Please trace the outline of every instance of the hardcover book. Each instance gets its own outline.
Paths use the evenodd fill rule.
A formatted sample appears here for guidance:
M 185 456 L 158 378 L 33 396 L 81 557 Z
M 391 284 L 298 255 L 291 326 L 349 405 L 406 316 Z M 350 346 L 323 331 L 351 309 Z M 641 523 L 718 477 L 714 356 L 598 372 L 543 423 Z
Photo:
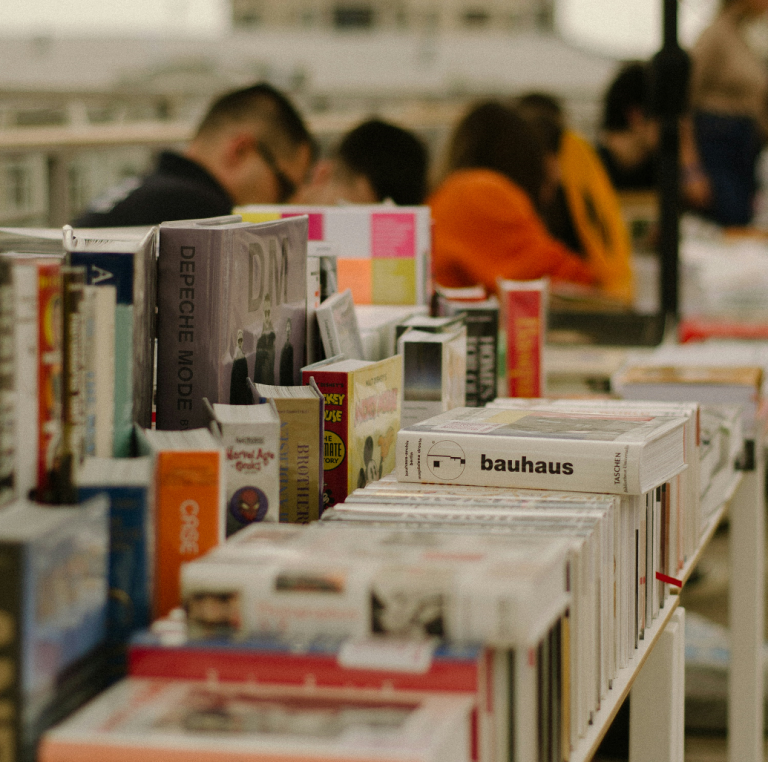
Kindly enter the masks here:
M 302 217 L 260 224 L 242 222 L 238 216 L 228 217 L 165 223 L 161 226 L 158 286 L 158 334 L 157 429 L 179 430 L 207 426 L 208 418 L 201 398 L 205 397 L 212 403 L 253 404 L 247 380 L 273 385 L 300 385 L 306 340 L 306 317 L 307 219 Z
M 157 228 L 153 227 L 140 238 L 107 238 L 94 235 L 84 235 L 68 226 L 64 226 L 64 243 L 69 264 L 86 267 L 86 283 L 98 286 L 112 286 L 116 288 L 114 374 L 114 431 L 113 456 L 126 458 L 130 453 L 133 423 L 148 429 L 151 424 L 153 388 L 156 287 Z
M 427 305 L 429 301 L 431 262 L 431 214 L 428 206 L 407 206 L 350 204 L 340 206 L 257 205 L 240 207 L 235 209 L 245 220 L 256 222 L 286 218 L 299 214 L 309 216 L 309 241 L 322 241 L 334 246 L 337 257 L 338 292 L 350 287 L 356 304 L 374 304 Z
M 158 762 L 173 762 L 183 759 L 189 762 L 272 762 L 294 762 L 468 762 L 470 753 L 470 715 L 473 701 L 467 696 L 436 694 L 404 699 L 343 693 L 326 693 L 317 689 L 264 687 L 257 685 L 126 678 L 54 729 L 46 733 L 41 744 L 39 762 L 121 762 L 143 756 Z
M 280 482 L 279 458 L 280 450 L 280 419 L 275 404 L 271 401 L 267 404 L 238 406 L 215 403 L 210 408 L 212 430 L 224 449 L 226 466 L 226 531 L 227 537 L 249 524 L 258 521 L 278 521 L 280 512 L 279 486 Z
M 403 396 L 401 420 L 402 426 L 418 423 L 442 412 L 465 405 L 466 375 L 466 328 L 460 319 L 457 330 L 449 331 L 431 332 L 410 328 L 405 331 L 398 340 L 398 352 L 403 358 Z
M 403 374 L 402 357 L 398 355 L 376 363 L 359 360 L 346 360 L 303 372 L 305 383 L 313 377 L 325 401 L 325 417 L 323 459 L 324 477 L 323 502 L 326 507 L 342 501 L 351 491 L 392 471 L 394 467 L 394 439 L 400 426 Z
M 154 540 L 153 515 L 151 506 L 152 474 L 151 457 L 131 458 L 86 458 L 79 477 L 78 492 L 81 502 L 97 495 L 106 494 L 109 500 L 109 518 L 110 534 L 108 575 L 109 595 L 107 623 L 107 639 L 112 644 L 125 644 L 133 631 L 150 626 L 154 565 L 152 555 L 152 544 Z
M 77 661 L 90 654 L 104 640 L 107 602 L 106 570 L 109 531 L 106 499 L 100 497 L 76 507 L 44 507 L 19 499 L 0 514 L 0 614 L 4 624 L 0 654 L 7 676 L 0 693 L 6 711 L 3 717 L 3 753 L 9 759 L 33 760 L 37 735 L 45 724 L 45 711 L 56 696 L 59 680 Z M 66 697 L 58 695 L 62 703 Z
M 152 554 L 153 581 L 152 618 L 163 616 L 180 604 L 179 571 L 182 565 L 202 555 L 225 540 L 225 476 L 223 451 L 208 429 L 196 429 L 180 432 L 146 430 L 136 427 L 136 444 L 139 455 L 152 456 L 152 491 L 153 519 Z
M 324 399 L 316 385 L 310 383 L 304 386 L 294 386 L 288 387 L 259 384 L 252 385 L 253 400 L 258 403 L 274 402 L 280 420 L 279 443 L 279 521 L 304 524 L 318 519 L 323 509 L 322 445 L 323 431 Z
M 544 395 L 545 386 L 544 359 L 544 345 L 546 329 L 548 282 L 544 280 L 520 281 L 500 280 L 498 286 L 505 339 L 507 392 L 509 397 L 540 397 Z
M 470 301 L 456 301 L 437 294 L 437 313 L 444 315 L 452 315 L 463 314 L 467 330 L 466 387 L 466 407 L 482 407 L 497 397 L 497 360 L 499 325 L 499 301 L 495 298 Z
M 325 356 L 329 357 L 339 354 L 344 354 L 346 358 L 359 360 L 363 358 L 363 348 L 351 290 L 347 289 L 335 294 L 322 302 L 316 309 L 317 322 Z
M 536 409 L 458 408 L 402 430 L 397 434 L 397 477 L 400 481 L 446 483 L 629 494 L 641 494 L 670 479 L 685 468 L 684 447 L 684 418 L 663 418 L 650 416 L 590 415 L 585 413 Z

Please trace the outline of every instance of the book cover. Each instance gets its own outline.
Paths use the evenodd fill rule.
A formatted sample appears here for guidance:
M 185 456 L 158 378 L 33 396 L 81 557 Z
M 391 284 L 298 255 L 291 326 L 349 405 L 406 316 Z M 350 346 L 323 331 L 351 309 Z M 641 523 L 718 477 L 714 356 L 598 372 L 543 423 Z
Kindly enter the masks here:
M 15 316 L 15 299 L 13 279 L 13 265 L 11 260 L 5 257 L 0 257 L 0 507 L 14 499 L 16 491 L 16 429 L 15 388 L 16 384 L 14 320 Z
M 0 692 L 5 710 L 1 721 L 4 754 L 9 759 L 24 759 L 36 740 L 43 709 L 56 695 L 57 683 L 69 667 L 94 650 L 104 640 L 107 598 L 106 579 L 108 535 L 107 500 L 96 498 L 80 506 L 51 508 L 18 500 L 0 514 L 0 573 L 4 582 L 0 587 L 0 616 L 3 622 L 3 636 L 0 642 L 0 655 L 7 677 Z
M 214 403 L 211 407 L 212 429 L 225 451 L 226 473 L 226 535 L 230 536 L 248 524 L 259 521 L 278 521 L 280 512 L 279 488 L 280 484 L 280 417 L 272 401 L 267 404 L 244 406 L 237 406 Z
M 212 403 L 253 404 L 247 381 L 277 385 L 300 385 L 306 339 L 306 258 L 307 222 L 305 216 L 260 224 L 242 222 L 238 216 L 168 223 L 161 225 L 158 285 L 158 336 L 157 429 L 178 430 L 207 426 L 208 418 L 201 398 L 205 397 Z
M 343 354 L 349 359 L 363 360 L 363 347 L 352 295 L 351 288 L 342 292 L 334 294 L 319 305 L 316 310 L 316 317 L 325 355 L 329 357 L 339 354 Z
M 540 397 L 544 395 L 545 384 L 544 361 L 544 343 L 546 332 L 546 324 L 548 285 L 547 280 L 523 281 L 500 280 L 498 286 L 505 337 L 507 391 L 509 397 Z
M 112 644 L 124 644 L 133 631 L 150 626 L 153 578 L 152 544 L 153 538 L 151 499 L 151 459 L 147 456 L 134 458 L 87 458 L 80 473 L 78 492 L 81 502 L 99 494 L 106 494 L 109 500 L 109 514 L 110 536 L 108 574 L 109 594 L 107 625 L 107 639 Z
M 403 333 L 398 341 L 398 352 L 403 356 L 403 395 L 401 421 L 402 426 L 418 423 L 442 412 L 465 405 L 466 375 L 466 328 L 460 319 L 458 330 L 431 332 L 410 328 Z
M 499 301 L 495 298 L 471 301 L 457 301 L 438 294 L 437 299 L 438 314 L 449 315 L 463 314 L 467 331 L 466 386 L 466 407 L 482 407 L 496 398 L 497 392 L 497 365 L 499 322 Z
M 157 227 L 150 228 L 141 238 L 98 237 L 97 233 L 85 235 L 65 225 L 64 240 L 68 263 L 86 268 L 86 283 L 97 286 L 112 286 L 116 288 L 114 374 L 114 437 L 112 454 L 117 457 L 127 457 L 130 453 L 133 422 L 146 428 L 151 425 L 154 363 L 155 309 L 157 286 L 156 273 Z
M 269 401 L 274 402 L 280 420 L 279 441 L 279 521 L 304 524 L 318 519 L 323 509 L 322 447 L 323 433 L 324 399 L 316 385 L 310 383 L 304 386 L 292 387 L 271 386 L 263 384 L 252 385 L 253 400 L 260 402 Z
M 343 206 L 257 205 L 238 207 L 234 210 L 246 220 L 257 222 L 284 218 L 305 213 L 309 220 L 309 240 L 326 242 L 334 246 L 337 256 L 338 292 L 351 287 L 355 304 L 428 305 L 431 292 L 431 214 L 428 206 L 405 206 L 352 204 Z
M 152 539 L 153 593 L 152 618 L 163 616 L 180 604 L 179 571 L 183 564 L 197 558 L 225 540 L 224 488 L 225 484 L 223 451 L 208 429 L 195 429 L 183 432 L 164 432 L 137 428 L 136 433 L 138 453 L 152 457 L 152 495 L 154 535 Z
M 467 762 L 470 754 L 470 716 L 473 704 L 470 697 L 447 694 L 433 694 L 403 699 L 304 689 L 283 689 L 254 685 L 126 678 L 44 736 L 40 751 L 39 762 L 67 762 L 78 761 L 121 762 L 144 754 L 159 762 L 184 759 L 190 762 L 232 761 L 243 762 L 268 762 L 279 759 L 284 762 L 328 762 L 343 760 L 354 762 Z
M 304 372 L 305 383 L 313 377 L 325 401 L 325 421 L 323 451 L 323 500 L 325 508 L 342 501 L 352 490 L 391 472 L 394 467 L 394 440 L 400 425 L 403 374 L 402 357 L 397 355 L 375 363 L 357 360 L 346 360 Z
M 429 482 L 631 494 L 641 494 L 671 478 L 685 468 L 684 449 L 684 418 L 643 416 L 591 415 L 579 412 L 530 409 L 458 408 L 416 425 L 401 429 L 397 436 L 397 478 L 401 481 Z
M 481 642 L 504 649 L 536 643 L 563 610 L 568 600 L 564 576 L 569 543 L 561 538 L 527 537 L 523 539 L 496 534 L 478 535 L 441 532 L 414 532 L 349 524 L 317 522 L 306 527 L 256 524 L 245 529 L 209 555 L 182 567 L 182 592 L 191 637 L 217 635 L 276 634 L 287 637 L 324 636 L 336 637 L 382 635 L 412 638 L 435 636 L 452 640 Z M 215 620 L 205 605 L 212 595 L 222 602 Z

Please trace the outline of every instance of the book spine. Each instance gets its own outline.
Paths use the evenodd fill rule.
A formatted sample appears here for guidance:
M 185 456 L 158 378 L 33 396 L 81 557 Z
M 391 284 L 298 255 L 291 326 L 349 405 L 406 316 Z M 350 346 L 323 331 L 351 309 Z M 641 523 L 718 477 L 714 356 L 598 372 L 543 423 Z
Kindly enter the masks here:
M 162 451 L 157 454 L 155 470 L 155 499 L 156 521 L 154 592 L 153 597 L 153 618 L 161 617 L 180 604 L 179 574 L 182 564 L 199 557 L 223 541 L 224 537 L 222 502 L 223 468 L 221 453 L 214 451 Z
M 109 594 L 107 612 L 107 638 L 110 643 L 125 643 L 132 631 L 150 626 L 151 617 L 148 534 L 149 530 L 148 499 L 148 487 L 136 486 L 89 486 L 79 488 L 79 499 L 83 501 L 98 494 L 107 493 L 109 500 L 110 543 L 108 569 Z
M 505 303 L 506 354 L 508 389 L 508 397 L 543 397 L 545 393 L 545 377 L 543 373 L 546 293 L 541 289 L 507 290 L 503 295 Z
M 158 236 L 155 230 L 155 234 L 145 237 L 139 249 L 131 256 L 133 269 L 133 291 L 132 295 L 133 313 L 133 338 L 134 354 L 132 360 L 132 420 L 145 428 L 151 428 L 153 395 L 155 353 L 157 288 L 157 246 Z
M 86 284 L 100 287 L 111 286 L 116 289 L 114 356 L 114 393 L 113 443 L 112 454 L 116 457 L 128 457 L 130 453 L 131 436 L 134 420 L 134 358 L 138 352 L 134 330 L 134 312 L 137 308 L 134 304 L 134 255 L 87 252 L 70 252 L 67 259 L 72 265 L 86 267 Z
M 40 264 L 38 272 L 38 317 L 38 388 L 37 475 L 36 490 L 39 497 L 52 494 L 56 487 L 55 456 L 61 435 L 62 359 L 61 337 L 62 327 L 62 288 L 60 267 L 58 263 Z
M 15 387 L 14 302 L 13 269 L 11 260 L 0 257 L 0 506 L 12 500 L 16 493 L 15 430 Z
M 3 681 L 0 690 L 0 736 L 2 743 L 3 759 L 9 762 L 16 762 L 21 759 L 22 737 L 22 725 L 24 714 L 23 699 L 24 667 L 22 640 L 23 593 L 22 589 L 24 573 L 24 550 L 21 544 L 5 542 L 0 545 L 0 573 L 3 583 L 0 587 L 0 615 L 3 621 L 2 633 L 0 637 L 0 666 L 7 679 Z
M 304 383 L 309 383 L 309 377 L 313 377 L 324 399 L 323 472 L 323 499 L 324 509 L 343 501 L 355 486 L 350 485 L 349 467 L 350 455 L 348 451 L 349 441 L 350 417 L 354 409 L 350 397 L 349 374 L 341 372 L 325 372 L 318 370 L 303 373 Z
M 307 261 L 307 310 L 306 319 L 307 323 L 306 334 L 306 353 L 305 364 L 311 364 L 324 358 L 316 313 L 321 301 L 321 269 L 320 257 L 314 256 L 308 256 Z
M 632 443 L 557 441 L 545 438 L 499 437 L 436 431 L 401 430 L 397 435 L 396 454 L 397 480 L 405 482 L 442 483 L 478 486 L 564 490 L 619 494 L 640 494 L 639 451 Z
M 213 231 L 163 228 L 158 263 L 158 346 L 157 361 L 156 428 L 162 430 L 184 430 L 208 426 L 208 417 L 201 400 L 205 396 L 212 402 L 218 402 L 218 384 L 213 371 L 218 362 L 217 331 L 210 325 L 219 321 L 211 312 L 222 307 L 211 303 L 212 275 L 219 252 L 213 251 L 215 236 Z
M 35 263 L 16 263 L 14 267 L 15 313 L 15 344 L 16 434 L 15 439 L 16 457 L 17 495 L 25 498 L 35 486 L 37 479 L 38 439 L 38 300 L 38 269 Z
M 88 357 L 94 359 L 95 408 L 96 416 L 95 441 L 95 456 L 100 457 L 109 457 L 113 453 L 114 430 L 114 415 L 115 403 L 114 399 L 115 379 L 115 341 L 116 289 L 111 287 L 96 289 L 95 304 L 95 314 L 94 349 L 88 352 Z

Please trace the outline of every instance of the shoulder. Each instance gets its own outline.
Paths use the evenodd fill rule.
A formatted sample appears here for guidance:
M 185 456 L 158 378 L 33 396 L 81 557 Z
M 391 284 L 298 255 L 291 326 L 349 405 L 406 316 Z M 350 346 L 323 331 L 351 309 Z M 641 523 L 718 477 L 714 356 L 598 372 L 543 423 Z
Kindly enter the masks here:
M 498 206 L 505 208 L 531 204 L 522 188 L 500 173 L 490 169 L 463 169 L 451 173 L 433 194 L 428 203 L 434 210 L 450 212 L 454 209 L 461 211 L 473 210 L 480 207 L 488 210 Z

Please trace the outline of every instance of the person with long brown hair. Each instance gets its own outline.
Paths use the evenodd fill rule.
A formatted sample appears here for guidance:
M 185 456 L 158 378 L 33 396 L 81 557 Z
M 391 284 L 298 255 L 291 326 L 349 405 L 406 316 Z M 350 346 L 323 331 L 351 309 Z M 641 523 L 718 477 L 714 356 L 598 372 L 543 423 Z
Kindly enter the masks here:
M 595 283 L 595 274 L 584 260 L 550 235 L 538 212 L 545 182 L 543 145 L 529 124 L 513 109 L 494 101 L 484 101 L 471 108 L 456 127 L 450 139 L 443 179 L 428 201 L 434 221 L 433 274 L 437 284 L 450 287 L 483 284 L 489 292 L 495 291 L 497 278 L 528 280 L 548 276 L 554 279 L 586 284 Z

